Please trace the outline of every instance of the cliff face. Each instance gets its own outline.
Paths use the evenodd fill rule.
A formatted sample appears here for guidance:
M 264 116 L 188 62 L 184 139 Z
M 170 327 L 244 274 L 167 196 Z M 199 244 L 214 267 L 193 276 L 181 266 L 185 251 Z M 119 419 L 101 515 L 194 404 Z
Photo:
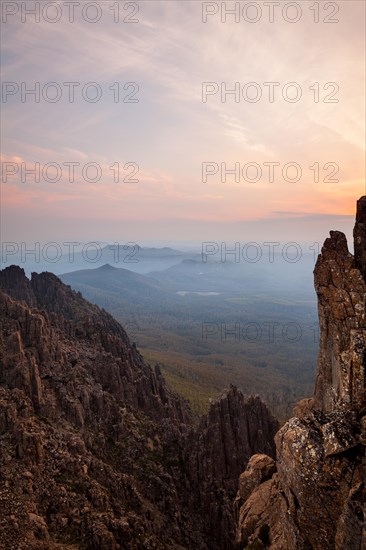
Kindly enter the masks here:
M 315 286 L 318 297 L 318 303 L 320 330 L 320 347 L 318 363 L 318 371 L 314 399 L 314 407 L 324 412 L 329 412 L 339 409 L 359 409 L 364 404 L 365 380 L 366 338 L 365 304 L 366 284 L 365 285 L 366 268 L 363 264 L 363 256 L 366 249 L 366 235 L 362 234 L 355 238 L 355 258 L 349 253 L 345 236 L 341 233 L 332 231 L 329 238 L 325 241 L 322 251 L 315 268 Z M 360 233 L 358 218 L 354 229 L 355 235 Z
M 240 509 L 237 536 L 239 547 L 291 550 L 313 549 L 360 550 L 365 542 L 364 523 L 365 490 L 366 400 L 365 390 L 366 340 L 366 229 L 366 196 L 358 201 L 354 235 L 356 256 L 350 255 L 344 234 L 333 230 L 325 242 L 315 268 L 314 275 L 319 307 L 320 341 L 317 377 L 314 398 L 301 401 L 294 409 L 295 416 L 276 434 L 277 463 L 272 465 L 276 472 L 268 479 L 268 463 L 253 457 L 241 479 L 237 501 Z
M 109 314 L 86 301 L 50 273 L 34 274 L 29 282 L 21 269 L 14 266 L 0 272 L 0 537 L 0 548 L 54 549 L 81 548 L 97 550 L 184 549 L 209 550 L 234 547 L 233 533 L 235 525 L 232 505 L 238 474 L 245 466 L 250 455 L 256 452 L 273 452 L 273 435 L 277 428 L 276 422 L 258 397 L 245 402 L 242 394 L 233 388 L 212 406 L 209 416 L 197 423 L 186 402 L 168 388 L 158 368 L 152 370 L 128 339 L 123 329 Z M 212 514 L 218 521 L 216 531 L 212 532 L 210 520 Z

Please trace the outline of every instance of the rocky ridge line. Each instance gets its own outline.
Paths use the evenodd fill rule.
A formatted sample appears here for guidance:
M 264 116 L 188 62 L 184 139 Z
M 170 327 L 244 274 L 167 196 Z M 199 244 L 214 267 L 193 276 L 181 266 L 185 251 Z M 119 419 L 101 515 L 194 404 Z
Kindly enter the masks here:
M 213 404 L 209 415 L 197 422 L 185 401 L 168 387 L 158 368 L 152 369 L 145 362 L 122 328 L 108 313 L 89 303 L 50 273 L 34 274 L 29 281 L 21 268 L 13 266 L 0 272 L 0 529 L 0 548 L 36 550 L 75 549 L 102 550 L 230 550 L 234 548 L 235 521 L 232 500 L 236 492 L 238 475 L 245 467 L 250 455 L 256 452 L 274 453 L 273 436 L 279 426 L 258 397 L 247 400 L 234 387 Z

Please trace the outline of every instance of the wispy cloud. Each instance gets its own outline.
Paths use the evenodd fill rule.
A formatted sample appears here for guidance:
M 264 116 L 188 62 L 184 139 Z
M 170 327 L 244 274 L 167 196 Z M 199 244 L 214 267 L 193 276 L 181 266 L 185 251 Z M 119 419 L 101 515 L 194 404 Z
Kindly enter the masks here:
M 13 184 L 3 189 L 4 200 L 11 212 L 9 230 L 15 227 L 11 220 L 21 219 L 25 208 L 34 213 L 34 232 L 42 231 L 41 204 L 60 218 L 67 212 L 78 213 L 84 201 L 86 218 L 92 227 L 95 216 L 108 221 L 111 217 L 144 220 L 147 234 L 153 220 L 161 219 L 205 219 L 229 222 L 233 219 L 272 219 L 275 212 L 294 212 L 294 216 L 342 215 L 352 211 L 355 198 L 364 192 L 364 77 L 364 4 L 351 0 L 339 15 L 340 22 L 334 25 L 314 24 L 309 16 L 294 26 L 281 20 L 273 24 L 263 21 L 253 25 L 243 22 L 222 24 L 219 17 L 202 24 L 200 2 L 140 2 L 139 24 L 116 24 L 105 2 L 103 20 L 93 25 L 76 18 L 74 23 L 63 20 L 56 24 L 13 21 L 3 26 L 3 81 L 26 82 L 30 88 L 34 82 L 58 82 L 64 94 L 58 103 L 20 101 L 17 95 L 3 105 L 3 152 L 10 158 L 23 159 L 28 162 L 98 162 L 107 176 L 100 187 L 77 179 L 72 188 L 65 180 L 56 185 L 40 185 L 36 190 Z M 298 162 L 304 171 L 301 181 L 293 184 L 283 178 L 271 184 L 264 177 L 257 182 L 211 179 L 204 185 L 201 180 L 201 164 L 205 161 L 234 164 L 278 162 L 281 169 L 288 162 Z M 140 185 L 117 187 L 111 180 L 110 165 L 135 161 L 139 166 Z M 114 103 L 110 86 L 115 83 L 136 82 L 140 86 L 138 104 Z M 202 82 L 224 83 L 230 90 L 238 81 L 241 92 L 239 104 L 229 95 L 224 103 L 219 92 L 202 102 Z M 93 105 L 79 97 L 86 82 L 97 82 L 104 92 L 101 100 Z M 259 102 L 251 103 L 243 99 L 242 86 L 255 81 L 263 93 Z M 295 81 L 302 90 L 301 101 L 292 104 L 283 98 L 283 86 Z M 327 182 L 324 166 L 331 162 L 339 164 L 338 182 Z M 75 104 L 68 103 L 65 82 L 79 82 Z M 337 82 L 339 103 L 324 103 L 332 88 L 324 88 L 327 82 Z M 267 82 L 279 82 L 273 103 L 269 103 Z M 316 182 L 309 167 L 319 162 L 320 180 Z M 318 81 L 320 100 L 315 103 L 313 86 Z M 280 214 L 290 223 L 291 214 Z

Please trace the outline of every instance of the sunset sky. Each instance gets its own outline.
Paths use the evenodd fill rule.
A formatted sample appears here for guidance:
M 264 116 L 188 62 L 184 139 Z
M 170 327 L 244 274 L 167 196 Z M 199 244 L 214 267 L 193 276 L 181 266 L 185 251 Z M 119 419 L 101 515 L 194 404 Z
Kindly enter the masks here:
M 355 200 L 365 193 L 365 3 L 361 1 L 331 2 L 326 10 L 320 2 L 319 24 L 314 22 L 313 2 L 299 2 L 303 16 L 295 24 L 283 19 L 280 6 L 271 24 L 266 7 L 259 1 L 263 16 L 256 24 L 229 16 L 224 24 L 219 13 L 202 20 L 202 2 L 196 0 L 120 2 L 120 18 L 128 17 L 138 3 L 138 23 L 114 22 L 111 7 L 117 3 L 107 0 L 99 3 L 103 17 L 93 24 L 82 19 L 80 9 L 75 9 L 75 21 L 70 24 L 65 6 L 60 0 L 61 19 L 54 23 L 28 16 L 23 24 L 20 12 L 9 16 L 2 26 L 2 53 L 3 79 L 2 160 L 20 168 L 18 173 L 2 179 L 2 239 L 8 241 L 80 239 L 147 242 L 268 239 L 310 241 L 325 236 L 331 228 L 349 231 L 354 217 Z M 218 173 L 202 181 L 202 166 L 205 162 L 230 168 L 256 162 L 263 170 L 259 181 L 236 181 L 232 174 L 224 183 Z M 255 81 L 263 96 L 256 104 L 228 94 L 224 103 L 219 92 L 202 101 L 202 82 L 232 87 Z M 57 163 L 63 167 L 61 180 L 35 182 L 31 176 L 23 183 L 19 176 L 22 162 L 30 168 L 35 164 Z M 139 183 L 114 182 L 110 165 L 137 163 Z M 22 103 L 20 91 L 4 98 L 4 82 L 32 88 L 39 81 L 41 92 L 40 103 L 28 96 Z M 122 98 L 134 89 L 122 90 L 126 82 L 138 83 L 137 103 L 114 102 L 113 84 L 118 82 Z M 81 167 L 90 162 L 99 164 L 103 176 L 96 184 L 82 180 Z M 96 82 L 102 90 L 102 98 L 96 104 L 83 100 L 80 90 L 87 83 Z M 42 99 L 43 86 L 51 82 L 58 83 L 63 93 L 59 102 L 51 103 Z M 301 166 L 302 176 L 298 182 L 284 181 L 281 168 L 291 162 Z M 294 81 L 303 96 L 295 104 L 282 98 L 283 87 Z M 75 89 L 75 103 L 69 103 L 66 82 L 80 82 Z M 280 163 L 274 182 L 268 180 L 267 163 Z M 70 183 L 65 162 L 80 162 Z M 272 104 L 269 100 L 267 82 L 278 82 Z M 338 182 L 328 181 L 335 163 L 339 166 Z M 314 179 L 314 164 L 319 163 L 319 182 Z M 339 19 L 339 23 L 324 23 L 324 17 Z M 313 99 L 319 82 L 319 103 Z M 332 16 L 332 6 L 339 6 L 339 12 Z M 247 11 L 248 18 L 254 18 L 254 11 Z M 48 88 L 50 98 L 57 88 Z M 211 2 L 210 10 L 222 3 Z M 323 102 L 328 97 L 339 102 Z M 291 99 L 295 89 L 287 91 Z M 246 90 L 253 95 L 255 87 Z

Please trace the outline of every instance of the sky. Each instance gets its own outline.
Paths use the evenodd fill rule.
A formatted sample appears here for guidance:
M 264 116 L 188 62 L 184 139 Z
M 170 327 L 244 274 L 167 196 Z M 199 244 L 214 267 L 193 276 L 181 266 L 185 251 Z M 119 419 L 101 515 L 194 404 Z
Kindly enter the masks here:
M 239 2 L 239 15 L 224 14 L 235 6 L 235 2 L 207 2 L 183 0 L 151 0 L 132 2 L 101 1 L 75 3 L 73 23 L 65 1 L 52 2 L 37 22 L 18 2 L 2 2 L 2 137 L 1 228 L 3 241 L 96 240 L 115 242 L 180 242 L 269 240 L 308 242 L 324 239 L 331 228 L 351 232 L 357 198 L 365 193 L 365 5 L 364 1 L 322 2 Z M 39 163 L 40 181 L 26 171 Z M 38 85 L 39 98 L 25 92 Z M 26 1 L 29 11 L 36 2 Z M 70 101 L 71 88 L 74 92 L 74 102 Z

